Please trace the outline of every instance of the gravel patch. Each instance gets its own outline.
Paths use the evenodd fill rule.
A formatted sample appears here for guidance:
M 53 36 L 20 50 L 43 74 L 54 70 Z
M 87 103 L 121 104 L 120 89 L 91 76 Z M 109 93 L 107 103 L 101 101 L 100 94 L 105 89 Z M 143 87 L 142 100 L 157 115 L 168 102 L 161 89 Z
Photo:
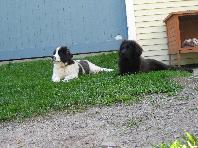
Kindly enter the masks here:
M 198 135 L 198 79 L 191 77 L 193 78 L 177 78 L 176 81 L 184 86 L 184 89 L 176 96 L 169 96 L 162 94 L 156 94 L 145 96 L 144 100 L 136 104 L 131 105 L 117 104 L 113 106 L 91 108 L 81 113 L 72 114 L 60 113 L 43 117 L 38 117 L 33 119 L 29 119 L 21 123 L 17 122 L 3 123 L 0 124 L 0 148 L 9 147 L 41 147 L 52 148 L 56 147 L 77 148 L 87 148 L 98 147 L 104 145 L 116 145 L 123 148 L 150 147 L 154 144 L 158 144 L 162 142 L 168 142 L 178 138 L 182 137 L 185 131 Z

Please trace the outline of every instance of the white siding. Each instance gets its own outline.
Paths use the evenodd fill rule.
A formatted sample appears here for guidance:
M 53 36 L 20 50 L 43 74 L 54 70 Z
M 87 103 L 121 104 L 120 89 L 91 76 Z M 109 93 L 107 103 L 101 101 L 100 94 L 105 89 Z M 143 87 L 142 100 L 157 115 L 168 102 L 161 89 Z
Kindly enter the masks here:
M 163 21 L 169 13 L 173 12 L 189 10 L 198 10 L 198 0 L 149 0 L 151 1 L 145 0 L 134 0 L 134 11 L 135 19 L 136 35 L 136 39 L 143 47 L 144 51 L 143 56 L 146 58 L 153 58 L 165 62 L 163 63 L 168 63 L 168 53 L 167 49 L 168 49 L 165 23 Z M 180 64 L 187 64 L 198 63 L 198 53 L 195 54 L 193 53 L 189 54 L 182 54 L 182 63 Z

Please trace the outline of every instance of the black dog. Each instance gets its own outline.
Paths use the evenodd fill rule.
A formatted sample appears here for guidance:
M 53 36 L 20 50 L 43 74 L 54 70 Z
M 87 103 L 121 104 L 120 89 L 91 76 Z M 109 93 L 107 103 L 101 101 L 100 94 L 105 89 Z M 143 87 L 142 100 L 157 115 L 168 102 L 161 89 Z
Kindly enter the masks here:
M 132 40 L 124 40 L 121 44 L 119 51 L 119 73 L 120 75 L 137 73 L 138 72 L 145 72 L 163 70 L 185 70 L 189 72 L 193 72 L 194 71 L 190 69 L 186 69 L 178 67 L 167 65 L 163 63 L 153 59 L 144 59 L 141 55 L 143 51 L 142 47 L 136 42 Z

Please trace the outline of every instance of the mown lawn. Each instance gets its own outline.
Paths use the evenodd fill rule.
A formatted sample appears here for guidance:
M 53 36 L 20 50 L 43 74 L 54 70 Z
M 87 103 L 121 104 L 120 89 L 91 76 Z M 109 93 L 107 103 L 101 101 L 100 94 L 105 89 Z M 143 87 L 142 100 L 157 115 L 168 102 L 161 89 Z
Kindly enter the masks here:
M 0 66 L 0 121 L 26 118 L 39 115 L 43 115 L 52 111 L 59 111 L 66 110 L 73 111 L 95 105 L 110 105 L 117 102 L 130 102 L 137 101 L 143 94 L 160 93 L 175 93 L 182 87 L 169 80 L 170 77 L 176 77 L 185 76 L 190 75 L 186 72 L 166 71 L 154 72 L 123 76 L 117 76 L 117 59 L 118 61 L 117 53 L 112 53 L 104 55 L 106 54 L 85 58 L 96 64 L 104 67 L 116 69 L 114 72 L 106 73 L 102 73 L 94 75 L 84 75 L 77 79 L 73 80 L 68 83 L 54 83 L 51 81 L 52 69 L 52 62 L 49 60 L 45 60 L 11 64 Z

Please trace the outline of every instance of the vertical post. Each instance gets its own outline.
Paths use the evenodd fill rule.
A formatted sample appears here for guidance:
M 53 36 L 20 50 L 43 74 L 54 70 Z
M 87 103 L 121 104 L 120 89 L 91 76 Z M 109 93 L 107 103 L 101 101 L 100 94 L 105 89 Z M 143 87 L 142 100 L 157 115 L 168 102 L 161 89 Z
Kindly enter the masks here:
M 172 65 L 171 53 L 170 55 L 169 53 L 169 65 Z
M 134 3 L 134 1 L 132 0 L 125 0 L 126 8 L 127 21 L 128 33 L 128 39 L 131 40 L 136 40 L 136 33 L 135 18 Z
M 181 63 L 181 58 L 180 51 L 178 51 L 177 54 L 177 64 L 179 68 L 181 65 L 180 61 Z

